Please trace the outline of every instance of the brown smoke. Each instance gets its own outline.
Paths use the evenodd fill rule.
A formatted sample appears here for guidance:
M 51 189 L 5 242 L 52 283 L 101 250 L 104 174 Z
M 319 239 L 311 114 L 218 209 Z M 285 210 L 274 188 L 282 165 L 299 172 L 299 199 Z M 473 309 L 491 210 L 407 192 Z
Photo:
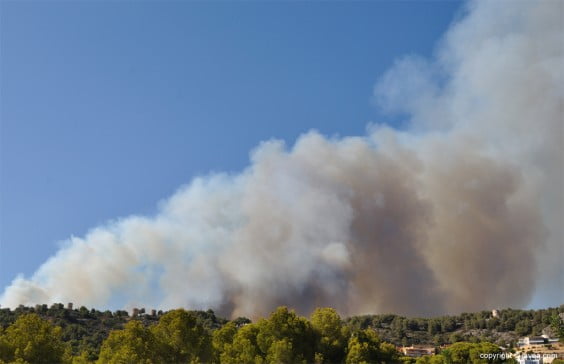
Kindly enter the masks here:
M 317 306 L 333 306 L 344 314 L 387 312 L 422 315 L 510 306 L 525 307 L 536 294 L 545 305 L 562 303 L 562 219 L 564 215 L 563 86 L 562 1 L 467 3 L 467 14 L 447 32 L 433 61 L 410 57 L 400 60 L 379 80 L 374 94 L 381 107 L 410 114 L 410 129 L 402 131 L 373 125 L 366 136 L 329 139 L 313 131 L 303 135 L 290 149 L 277 140 L 264 142 L 253 151 L 250 166 L 238 175 L 214 175 L 198 178 L 171 197 L 154 218 L 130 217 L 92 230 L 83 238 L 73 238 L 29 278 L 17 277 L 0 298 L 2 306 L 69 301 L 92 306 L 140 305 L 164 308 L 213 308 L 228 316 L 244 315 L 254 317 L 264 315 L 278 305 L 289 305 L 306 314 Z

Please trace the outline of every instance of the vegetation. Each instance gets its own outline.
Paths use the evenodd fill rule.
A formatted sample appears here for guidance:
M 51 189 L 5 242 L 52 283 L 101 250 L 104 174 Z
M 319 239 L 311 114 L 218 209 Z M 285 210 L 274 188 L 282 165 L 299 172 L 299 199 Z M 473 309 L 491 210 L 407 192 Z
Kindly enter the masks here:
M 499 310 L 498 317 L 493 317 L 491 311 L 483 311 L 475 313 L 463 313 L 459 315 L 430 318 L 411 318 L 395 315 L 368 315 L 352 317 L 346 320 L 347 324 L 356 329 L 373 328 L 383 340 L 399 346 L 404 346 L 421 344 L 438 346 L 464 341 L 477 343 L 485 341 L 504 346 L 515 347 L 519 337 L 526 336 L 536 336 L 544 333 L 550 336 L 559 337 L 564 337 L 563 333 L 562 320 L 559 314 L 564 313 L 564 304 L 559 307 L 536 310 L 521 310 L 509 309 Z
M 116 312 L 89 310 L 84 307 L 77 309 L 65 309 L 61 303 L 49 307 L 45 305 L 0 310 L 0 363 L 64 363 L 75 364 L 98 363 L 299 363 L 403 363 L 407 364 L 508 363 L 513 362 L 502 358 L 486 359 L 480 357 L 480 353 L 503 353 L 500 344 L 511 347 L 519 335 L 530 335 L 550 331 L 550 335 L 563 337 L 563 307 L 535 311 L 501 310 L 498 317 L 492 317 L 491 311 L 428 319 L 420 318 L 407 318 L 395 315 L 376 315 L 358 316 L 343 320 L 335 310 L 330 308 L 319 308 L 307 319 L 284 307 L 279 307 L 268 317 L 254 323 L 244 317 L 230 321 L 215 316 L 213 311 L 188 311 L 181 309 L 151 315 L 143 314 L 131 318 L 125 310 Z M 416 359 L 401 356 L 395 345 L 425 344 L 435 346 L 439 354 Z
M 52 363 L 64 361 L 68 359 L 70 352 L 68 346 L 62 341 L 61 334 L 61 328 L 52 325 L 35 314 L 28 314 L 20 317 L 11 325 L 6 330 L 0 337 L 0 358 L 7 362 L 20 361 L 18 362 L 41 363 Z

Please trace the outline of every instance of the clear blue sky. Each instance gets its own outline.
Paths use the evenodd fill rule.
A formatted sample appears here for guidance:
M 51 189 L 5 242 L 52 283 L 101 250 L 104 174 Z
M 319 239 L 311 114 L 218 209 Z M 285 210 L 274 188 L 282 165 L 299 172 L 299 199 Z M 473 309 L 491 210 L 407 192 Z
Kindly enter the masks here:
M 300 134 L 313 128 L 329 135 L 362 135 L 368 121 L 395 123 L 399 121 L 380 114 L 370 99 L 376 79 L 399 57 L 411 53 L 430 56 L 440 35 L 445 31 L 462 3 L 449 1 L 405 2 L 379 1 L 291 2 L 221 2 L 1 1 L 0 6 L 0 153 L 0 292 L 19 272 L 28 276 L 58 248 L 58 242 L 73 235 L 82 236 L 90 228 L 120 216 L 155 213 L 157 204 L 194 176 L 215 171 L 239 171 L 248 164 L 248 152 L 262 140 L 274 137 L 292 142 Z

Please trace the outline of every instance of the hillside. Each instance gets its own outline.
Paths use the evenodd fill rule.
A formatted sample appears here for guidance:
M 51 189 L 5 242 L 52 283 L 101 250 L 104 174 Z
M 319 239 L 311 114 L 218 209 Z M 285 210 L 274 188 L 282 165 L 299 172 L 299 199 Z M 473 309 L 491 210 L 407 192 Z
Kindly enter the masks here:
M 488 311 L 432 318 L 410 318 L 389 314 L 354 316 L 344 320 L 344 325 L 353 330 L 373 329 L 383 341 L 399 346 L 418 344 L 437 346 L 463 341 L 472 342 L 491 342 L 499 345 L 514 347 L 520 336 L 547 334 L 552 335 L 550 327 L 552 316 L 564 313 L 564 304 L 559 307 L 536 310 L 523 310 L 507 309 L 499 310 L 495 318 L 490 310 Z M 133 320 L 141 322 L 145 328 L 157 324 L 164 313 L 160 310 L 153 315 L 142 313 L 135 318 L 125 311 L 100 311 L 83 307 L 76 309 L 65 308 L 64 304 L 55 304 L 49 307 L 43 304 L 32 307 L 21 306 L 13 311 L 7 308 L 0 309 L 0 324 L 4 330 L 23 314 L 34 313 L 62 328 L 62 340 L 71 345 L 73 356 L 86 352 L 90 360 L 97 359 L 102 344 L 112 330 L 123 329 L 126 323 Z M 190 311 L 207 331 L 212 332 L 224 326 L 229 320 L 216 316 L 212 310 L 206 311 Z M 245 318 L 239 318 L 234 321 L 237 328 L 252 321 Z
M 430 318 L 411 318 L 395 315 L 373 315 L 355 316 L 345 320 L 350 326 L 361 328 L 373 328 L 380 336 L 384 340 L 400 345 L 424 344 L 437 346 L 462 341 L 476 342 L 481 341 L 492 342 L 504 346 L 515 346 L 518 338 L 523 336 L 547 334 L 552 335 L 550 327 L 551 319 L 554 315 L 564 313 L 564 304 L 559 307 L 535 310 L 525 310 L 507 309 L 497 310 L 497 317 L 493 317 L 492 311 L 484 311 L 472 313 L 463 313 L 459 315 Z

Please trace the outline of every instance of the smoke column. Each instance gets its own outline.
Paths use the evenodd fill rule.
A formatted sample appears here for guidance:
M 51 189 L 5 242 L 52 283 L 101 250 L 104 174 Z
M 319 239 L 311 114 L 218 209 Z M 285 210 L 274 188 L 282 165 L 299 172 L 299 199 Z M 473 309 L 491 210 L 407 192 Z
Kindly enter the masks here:
M 564 60 L 563 1 L 486 1 L 466 3 L 465 13 L 443 37 L 432 60 L 411 56 L 398 60 L 375 86 L 374 98 L 381 109 L 409 116 L 409 127 L 401 131 L 374 124 L 363 137 L 327 138 L 314 131 L 304 134 L 290 147 L 275 139 L 261 143 L 252 153 L 249 167 L 237 175 L 218 174 L 197 178 L 170 197 L 153 217 L 130 216 L 93 229 L 83 238 L 72 237 L 30 277 L 17 276 L 0 297 L 2 306 L 68 301 L 101 308 L 122 300 L 126 306 L 212 308 L 227 316 L 263 316 L 278 305 L 289 305 L 306 314 L 317 306 L 333 306 L 344 314 L 391 312 L 413 315 L 427 315 L 502 307 L 525 307 L 536 293 L 550 302 L 562 303 L 563 272 L 564 162 L 563 140 Z

